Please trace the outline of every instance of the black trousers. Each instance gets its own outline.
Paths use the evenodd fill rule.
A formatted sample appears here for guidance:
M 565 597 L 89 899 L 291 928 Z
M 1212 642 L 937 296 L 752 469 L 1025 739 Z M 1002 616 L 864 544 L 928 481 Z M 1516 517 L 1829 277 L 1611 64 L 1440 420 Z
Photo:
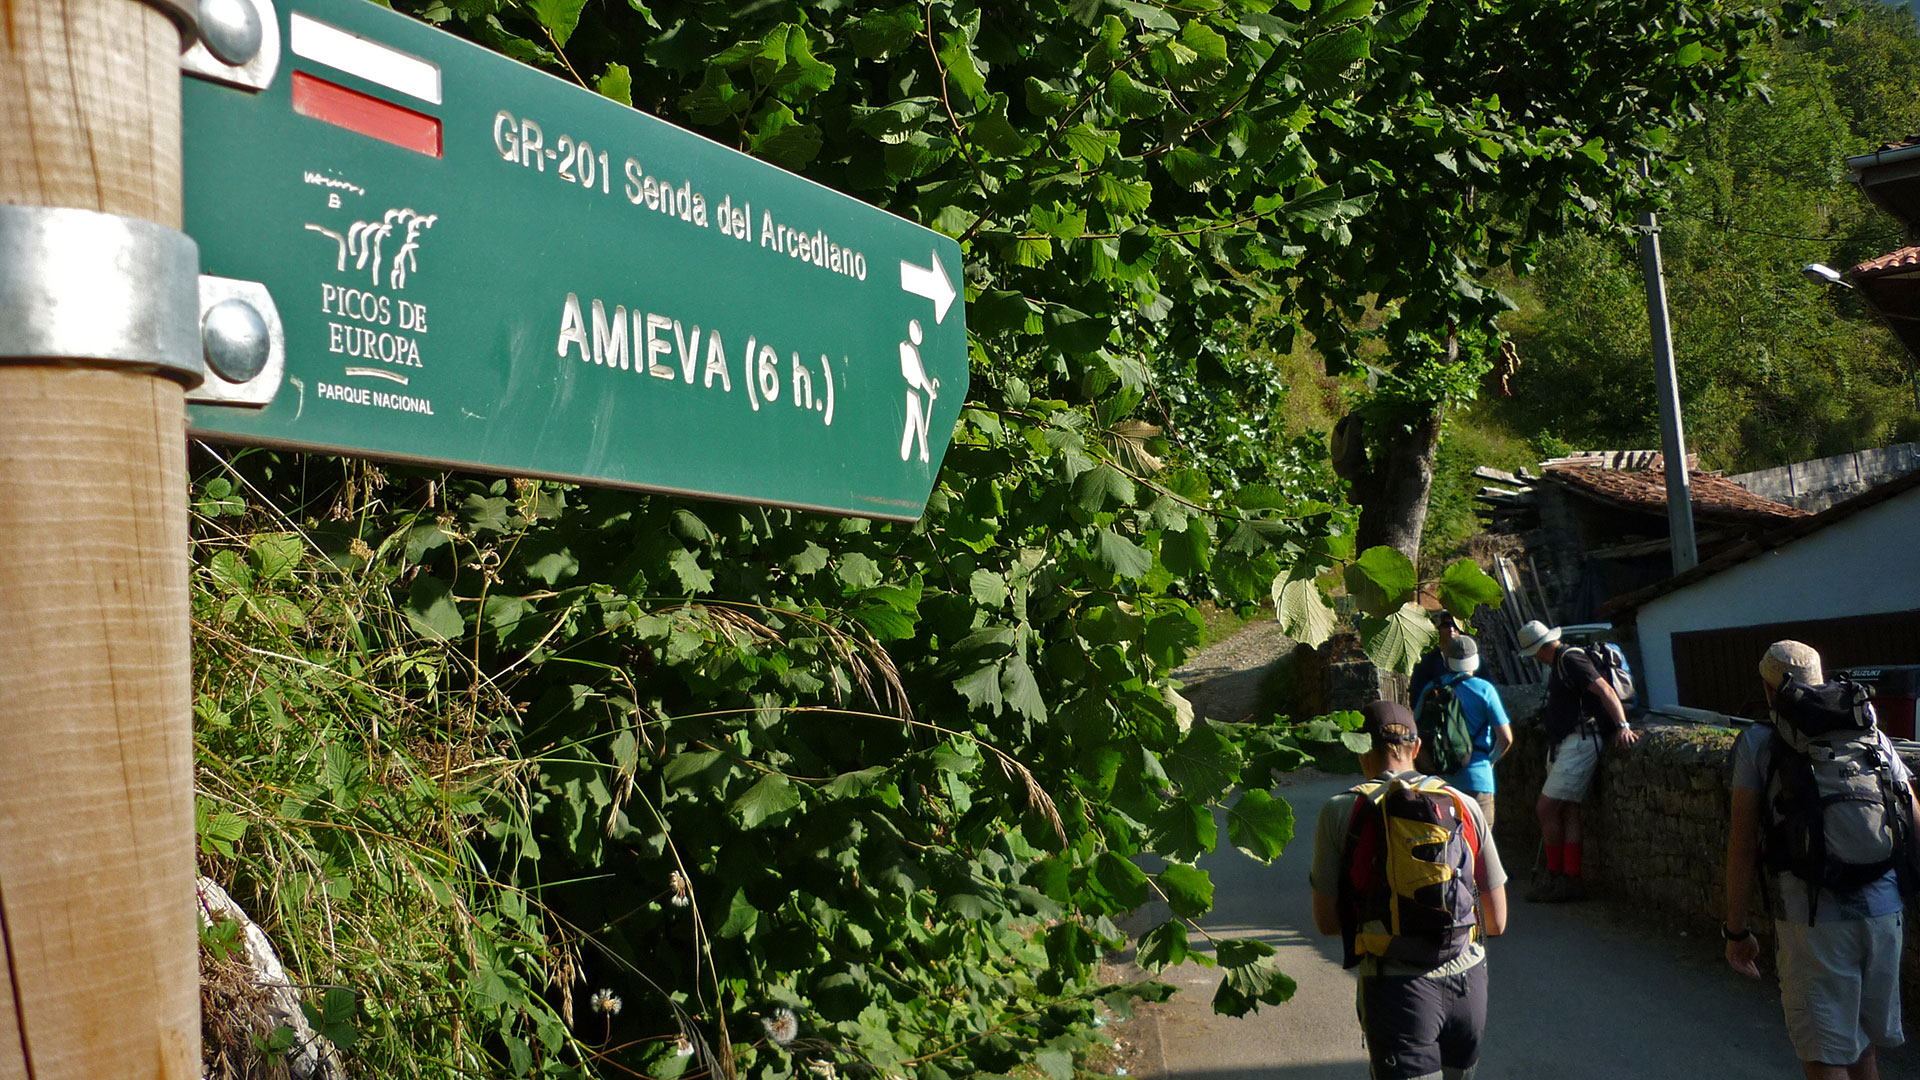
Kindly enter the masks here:
M 1419 1080 L 1446 1075 L 1470 1080 L 1477 1065 L 1487 1013 L 1487 965 L 1484 960 L 1461 974 L 1441 977 L 1365 976 L 1359 980 L 1358 1009 L 1374 1080 Z

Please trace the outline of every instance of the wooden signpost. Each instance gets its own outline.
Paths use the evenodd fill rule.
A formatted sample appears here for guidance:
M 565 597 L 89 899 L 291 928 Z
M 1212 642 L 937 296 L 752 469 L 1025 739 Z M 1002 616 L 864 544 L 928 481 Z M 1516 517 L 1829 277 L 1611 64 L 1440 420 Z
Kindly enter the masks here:
M 187 1080 L 199 1076 L 198 970 L 195 955 L 184 400 L 180 380 L 112 357 L 21 355 L 20 345 L 0 353 L 0 788 L 0 1080 L 74 1080 L 126 1076 Z M 0 209 L 64 207 L 178 228 L 181 222 L 179 93 L 181 32 L 162 10 L 129 0 L 11 0 L 0 8 L 0 109 L 15 125 L 0 154 Z M 55 253 L 77 263 L 114 254 L 94 246 Z M 124 308 L 106 301 L 91 319 L 111 319 Z M 18 332 L 22 320 L 0 314 L 0 333 Z

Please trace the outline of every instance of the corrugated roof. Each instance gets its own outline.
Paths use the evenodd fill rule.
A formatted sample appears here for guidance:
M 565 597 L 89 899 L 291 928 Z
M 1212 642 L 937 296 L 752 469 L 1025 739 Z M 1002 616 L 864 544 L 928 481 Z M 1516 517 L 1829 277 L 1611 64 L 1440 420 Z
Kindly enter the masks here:
M 1582 494 L 1625 507 L 1655 514 L 1665 514 L 1667 505 L 1665 469 L 1657 454 L 1653 463 L 1638 469 L 1617 469 L 1581 464 L 1556 464 L 1545 467 L 1543 477 Z M 1689 472 L 1690 495 L 1696 516 L 1725 520 L 1771 522 L 1811 516 L 1810 512 L 1760 496 L 1720 475 L 1693 470 Z
M 1628 615 L 1647 603 L 1822 529 L 1920 487 L 1920 470 L 1887 482 L 1818 513 L 1797 519 L 1770 531 L 1758 538 L 1741 543 L 1682 573 L 1655 584 L 1612 599 L 1602 606 L 1600 614 L 1609 617 Z
M 1920 270 L 1920 246 L 1909 246 L 1854 266 L 1847 273 L 1848 277 L 1869 278 L 1910 271 Z

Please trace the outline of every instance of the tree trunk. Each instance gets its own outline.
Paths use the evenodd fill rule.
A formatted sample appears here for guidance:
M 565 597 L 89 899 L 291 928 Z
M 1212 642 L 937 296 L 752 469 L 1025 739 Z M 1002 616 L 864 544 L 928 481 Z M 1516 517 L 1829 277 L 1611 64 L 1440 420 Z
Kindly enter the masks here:
M 1357 552 L 1384 544 L 1399 551 L 1417 566 L 1444 409 L 1437 406 L 1422 415 L 1415 416 L 1407 427 L 1379 425 L 1387 430 L 1370 433 L 1357 415 L 1349 415 L 1336 426 L 1334 440 L 1335 469 L 1352 484 L 1351 499 L 1360 509 L 1356 540 Z

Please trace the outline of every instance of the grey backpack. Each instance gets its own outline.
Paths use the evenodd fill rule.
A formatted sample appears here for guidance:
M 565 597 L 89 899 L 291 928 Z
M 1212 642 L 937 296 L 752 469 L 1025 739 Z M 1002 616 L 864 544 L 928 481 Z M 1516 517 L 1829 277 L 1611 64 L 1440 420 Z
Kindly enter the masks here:
M 1905 785 L 1894 780 L 1890 753 L 1878 733 L 1868 688 L 1844 678 L 1818 687 L 1789 682 L 1776 694 L 1774 727 L 1765 788 L 1765 830 L 1763 848 L 1768 866 L 1776 872 L 1790 872 L 1810 886 L 1810 919 L 1821 887 L 1839 893 L 1852 892 L 1898 868 L 1903 892 L 1910 888 L 1914 825 Z

